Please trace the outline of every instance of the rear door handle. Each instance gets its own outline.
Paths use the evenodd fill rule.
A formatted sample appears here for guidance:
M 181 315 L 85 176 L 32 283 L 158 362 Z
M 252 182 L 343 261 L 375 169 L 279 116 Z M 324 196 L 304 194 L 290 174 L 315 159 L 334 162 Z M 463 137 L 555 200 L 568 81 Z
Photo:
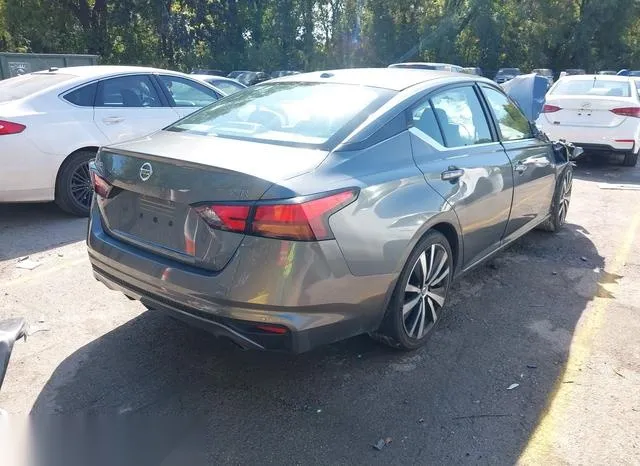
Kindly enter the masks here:
M 442 172 L 441 175 L 441 179 L 445 181 L 456 181 L 464 175 L 464 170 L 456 167 L 449 167 L 448 170 Z
M 112 116 L 108 117 L 103 118 L 103 122 L 108 125 L 121 123 L 122 122 L 124 121 L 124 117 Z
M 523 174 L 527 169 L 527 165 L 523 164 L 522 162 L 518 162 L 514 167 L 514 170 L 520 174 Z

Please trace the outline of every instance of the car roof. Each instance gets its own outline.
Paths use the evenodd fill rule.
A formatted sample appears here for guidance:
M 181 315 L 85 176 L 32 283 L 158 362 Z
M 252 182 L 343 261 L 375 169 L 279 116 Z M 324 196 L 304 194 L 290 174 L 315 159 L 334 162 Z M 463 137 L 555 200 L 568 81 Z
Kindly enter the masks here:
M 600 80 L 628 82 L 630 78 L 629 76 L 608 75 L 586 74 L 581 75 L 569 75 L 562 78 L 565 81 L 591 80 Z
M 93 66 L 68 67 L 60 68 L 51 71 L 44 70 L 35 72 L 39 74 L 54 73 L 67 74 L 83 78 L 94 78 L 111 75 L 133 73 L 155 73 L 174 74 L 184 76 L 184 73 L 168 70 L 148 67 L 126 66 L 100 65 Z
M 346 84 L 360 85 L 400 91 L 420 83 L 438 79 L 455 77 L 459 78 L 463 77 L 472 80 L 478 80 L 471 75 L 446 71 L 399 68 L 357 68 L 351 69 L 331 70 L 299 74 L 277 78 L 269 82 L 320 82 Z
M 395 63 L 389 66 L 415 65 L 422 65 L 441 66 L 459 66 L 452 64 L 448 63 L 434 62 L 398 62 L 400 63 Z

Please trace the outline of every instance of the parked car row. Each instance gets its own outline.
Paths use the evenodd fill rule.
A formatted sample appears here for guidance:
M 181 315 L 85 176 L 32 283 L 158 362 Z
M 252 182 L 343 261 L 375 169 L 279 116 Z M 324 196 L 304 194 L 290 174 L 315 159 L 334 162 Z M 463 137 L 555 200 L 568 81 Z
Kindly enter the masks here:
M 452 281 L 535 227 L 557 232 L 564 223 L 571 197 L 573 146 L 550 142 L 545 135 L 578 143 L 592 150 L 623 151 L 626 165 L 635 164 L 640 143 L 640 101 L 635 78 L 603 75 L 564 76 L 547 92 L 546 70 L 508 80 L 503 87 L 468 70 L 466 76 L 451 64 L 426 63 L 441 69 L 417 72 L 402 64 L 384 69 L 337 70 L 285 76 L 248 88 L 215 74 L 189 75 L 162 70 L 127 67 L 82 67 L 42 71 L 0 82 L 0 154 L 4 155 L 0 181 L 0 202 L 56 200 L 65 211 L 90 217 L 87 242 L 94 275 L 108 287 L 249 348 L 300 351 L 365 332 L 394 347 L 413 349 L 422 346 L 438 324 Z

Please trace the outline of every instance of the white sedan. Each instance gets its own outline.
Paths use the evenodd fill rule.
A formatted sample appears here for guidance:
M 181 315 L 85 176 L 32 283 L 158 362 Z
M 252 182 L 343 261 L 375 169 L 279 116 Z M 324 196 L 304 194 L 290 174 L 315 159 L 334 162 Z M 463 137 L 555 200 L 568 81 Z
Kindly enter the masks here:
M 604 153 L 615 152 L 624 154 L 624 166 L 636 166 L 640 149 L 640 100 L 635 81 L 630 77 L 601 75 L 577 75 L 562 77 L 548 92 L 542 112 L 535 124 L 553 139 L 564 139 L 584 148 L 585 152 L 596 153 Z
M 51 69 L 0 81 L 0 202 L 43 202 L 55 200 L 63 210 L 76 215 L 87 215 L 92 196 L 88 165 L 100 146 L 130 140 L 156 131 L 204 106 L 208 105 L 226 94 L 210 85 L 181 73 L 150 68 L 111 66 L 92 66 Z

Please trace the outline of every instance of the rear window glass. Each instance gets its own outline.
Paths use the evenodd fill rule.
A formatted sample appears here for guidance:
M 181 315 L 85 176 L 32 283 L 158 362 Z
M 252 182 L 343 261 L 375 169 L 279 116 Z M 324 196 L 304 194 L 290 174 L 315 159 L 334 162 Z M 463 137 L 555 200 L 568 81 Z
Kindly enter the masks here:
M 550 94 L 556 95 L 595 96 L 627 97 L 631 97 L 631 89 L 629 83 L 624 81 L 603 80 L 595 79 L 582 79 L 578 80 L 563 80 L 559 81 Z
M 19 76 L 0 81 L 0 102 L 6 102 L 27 97 L 35 93 L 64 82 L 75 78 L 75 76 L 61 73 L 33 73 L 31 74 Z
M 236 92 L 244 88 L 242 85 L 227 81 L 217 80 L 207 80 L 210 84 L 221 90 L 223 92 L 228 95 Z
M 307 83 L 286 82 L 282 83 L 270 83 L 246 89 L 242 92 L 233 94 L 171 125 L 167 130 L 186 132 L 196 134 L 297 146 L 324 147 L 331 146 L 332 139 L 346 136 L 345 132 L 350 131 L 366 119 L 369 114 L 378 108 L 395 93 L 389 90 L 362 86 L 328 83 Z
M 97 87 L 97 83 L 94 83 L 81 87 L 66 94 L 63 98 L 74 105 L 86 107 L 93 107 L 95 99 Z

